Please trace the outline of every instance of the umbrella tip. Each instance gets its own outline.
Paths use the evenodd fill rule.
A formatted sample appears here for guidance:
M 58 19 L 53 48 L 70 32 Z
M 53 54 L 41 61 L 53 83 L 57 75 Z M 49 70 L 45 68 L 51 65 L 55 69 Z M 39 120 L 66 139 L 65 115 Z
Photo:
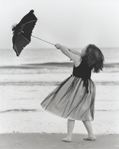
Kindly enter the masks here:
M 30 10 L 30 13 L 34 13 L 34 10 Z

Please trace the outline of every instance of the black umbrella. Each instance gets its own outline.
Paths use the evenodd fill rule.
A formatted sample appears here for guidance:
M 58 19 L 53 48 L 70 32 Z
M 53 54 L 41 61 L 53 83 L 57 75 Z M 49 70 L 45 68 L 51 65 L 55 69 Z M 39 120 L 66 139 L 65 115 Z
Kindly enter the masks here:
M 31 36 L 38 39 L 53 45 L 55 45 L 51 43 L 40 38 L 36 37 L 32 35 L 33 28 L 34 28 L 37 21 L 37 19 L 35 15 L 33 14 L 34 12 L 34 10 L 32 10 L 27 14 L 25 15 L 17 25 L 13 26 L 12 30 L 13 32 L 13 36 L 12 40 L 13 44 L 13 48 L 15 51 L 17 56 L 19 56 L 24 47 L 29 44 L 31 40 Z

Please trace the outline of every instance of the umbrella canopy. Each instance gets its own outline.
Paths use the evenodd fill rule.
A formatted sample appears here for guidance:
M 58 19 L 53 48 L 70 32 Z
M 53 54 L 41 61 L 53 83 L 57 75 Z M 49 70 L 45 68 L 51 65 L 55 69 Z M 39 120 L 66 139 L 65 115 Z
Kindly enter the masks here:
M 12 30 L 13 32 L 13 36 L 12 40 L 13 44 L 13 48 L 15 51 L 17 56 L 19 56 L 21 52 L 26 45 L 30 43 L 31 39 L 31 37 L 32 31 L 37 21 L 37 19 L 35 15 L 33 14 L 34 12 L 34 10 L 32 10 L 27 14 L 25 15 L 17 25 L 13 26 Z

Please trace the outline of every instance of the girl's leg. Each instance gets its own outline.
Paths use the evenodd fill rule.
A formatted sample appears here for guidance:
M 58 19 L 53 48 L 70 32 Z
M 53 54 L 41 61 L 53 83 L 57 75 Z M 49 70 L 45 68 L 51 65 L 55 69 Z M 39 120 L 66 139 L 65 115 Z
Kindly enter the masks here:
M 72 140 L 72 134 L 75 122 L 75 120 L 68 119 L 67 122 L 67 137 L 62 140 L 62 141 L 69 142 Z
M 85 127 L 88 133 L 88 137 L 83 140 L 86 140 L 92 141 L 96 140 L 96 138 L 93 132 L 91 121 L 83 121 Z

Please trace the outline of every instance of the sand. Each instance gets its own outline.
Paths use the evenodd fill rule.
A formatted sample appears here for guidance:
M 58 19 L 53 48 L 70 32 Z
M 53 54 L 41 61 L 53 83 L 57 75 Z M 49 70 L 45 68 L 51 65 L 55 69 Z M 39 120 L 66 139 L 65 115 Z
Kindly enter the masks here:
M 119 147 L 119 135 L 98 135 L 97 137 L 97 141 L 84 141 L 83 138 L 86 137 L 85 135 L 81 134 L 75 134 L 73 135 L 73 139 L 71 143 L 68 143 L 62 142 L 62 138 L 64 138 L 66 134 L 42 134 L 34 133 L 26 134 L 28 133 L 21 134 L 21 133 L 19 134 L 8 134 L 0 135 L 0 149 L 118 149 Z

